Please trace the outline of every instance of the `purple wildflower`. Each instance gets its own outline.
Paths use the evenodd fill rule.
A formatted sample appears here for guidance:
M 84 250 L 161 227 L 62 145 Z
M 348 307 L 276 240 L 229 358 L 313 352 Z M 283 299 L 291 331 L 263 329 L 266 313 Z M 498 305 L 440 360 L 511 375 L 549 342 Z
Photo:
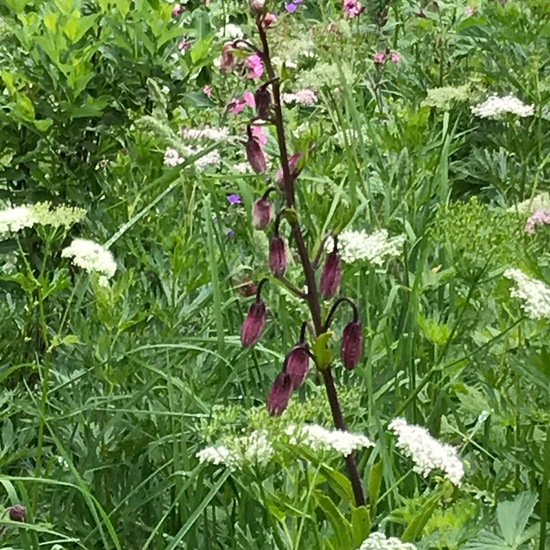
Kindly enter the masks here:
M 242 201 L 241 197 L 237 194 L 229 194 L 227 197 L 228 202 L 232 205 L 240 204 L 243 202 Z

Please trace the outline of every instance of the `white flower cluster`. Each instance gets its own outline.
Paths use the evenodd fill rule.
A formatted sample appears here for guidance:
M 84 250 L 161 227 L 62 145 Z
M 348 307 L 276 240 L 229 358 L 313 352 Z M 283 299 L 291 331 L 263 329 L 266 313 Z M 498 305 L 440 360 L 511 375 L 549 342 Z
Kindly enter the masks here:
M 115 274 L 117 267 L 112 253 L 100 244 L 90 240 L 78 238 L 72 241 L 72 243 L 62 251 L 62 257 L 71 258 L 74 265 L 78 266 L 88 272 L 95 272 L 100 275 L 99 284 L 103 286 L 107 285 L 109 279 Z
M 359 549 L 360 550 L 416 550 L 416 546 L 411 543 L 405 543 L 395 537 L 387 537 L 383 532 L 375 532 L 370 534 L 368 538 L 364 540 Z
M 64 226 L 68 227 L 79 221 L 85 216 L 86 212 L 84 209 L 71 207 L 66 205 L 54 206 L 48 201 L 34 204 L 8 208 L 0 211 L 0 238 L 5 238 L 8 234 L 17 232 L 24 228 L 31 227 L 35 225 L 50 225 L 54 227 Z
M 213 150 L 199 158 L 194 163 L 195 167 L 200 171 L 204 170 L 207 166 L 220 164 L 221 160 L 221 156 L 217 150 Z M 184 159 L 176 149 L 171 148 L 167 148 L 164 155 L 164 163 L 166 166 L 173 167 L 180 165 L 184 162 Z M 194 156 L 201 153 L 201 148 L 186 147 L 184 153 L 188 156 Z
M 456 448 L 440 442 L 431 436 L 425 428 L 415 425 L 409 425 L 403 418 L 395 418 L 389 425 L 389 429 L 397 435 L 397 446 L 404 454 L 412 459 L 415 464 L 413 471 L 425 477 L 429 475 L 431 471 L 438 469 L 443 471 L 449 481 L 458 486 L 464 474 L 464 466 L 458 455 Z
M 182 128 L 181 133 L 182 138 L 193 140 L 206 140 L 219 141 L 226 140 L 229 136 L 229 130 L 226 128 L 221 128 L 206 127 L 202 128 Z
M 230 39 L 243 38 L 244 34 L 241 28 L 236 25 L 231 23 L 227 23 L 220 28 L 216 35 L 217 37 L 222 38 Z
M 339 250 L 343 261 L 350 263 L 363 260 L 367 260 L 377 266 L 382 266 L 385 260 L 400 255 L 405 241 L 405 235 L 389 237 L 387 230 L 382 229 L 370 234 L 363 230 L 359 231 L 344 231 L 338 237 Z
M 511 296 L 519 299 L 522 303 L 522 307 L 526 315 L 533 320 L 550 319 L 550 287 L 542 281 L 529 277 L 522 271 L 518 269 L 507 269 L 504 273 L 505 277 L 513 281 L 515 285 L 511 292 Z
M 295 93 L 283 93 L 282 98 L 284 103 L 296 103 L 303 106 L 312 106 L 316 104 L 318 99 L 317 93 L 313 90 L 309 89 L 302 89 Z
M 483 102 L 470 108 L 473 114 L 482 118 L 498 118 L 508 113 L 523 117 L 533 116 L 534 112 L 534 105 L 525 105 L 522 101 L 510 94 L 509 96 L 500 97 L 493 95 L 488 98 Z
M 298 426 L 290 424 L 285 430 L 286 434 L 290 437 L 289 441 L 291 445 L 305 445 L 316 451 L 319 450 L 332 450 L 344 456 L 348 456 L 355 450 L 362 448 L 370 447 L 374 445 L 366 436 L 350 433 L 345 431 L 337 430 L 332 431 L 324 428 L 318 425 L 310 425 Z
M 240 469 L 247 465 L 259 465 L 266 466 L 271 460 L 275 453 L 275 449 L 270 441 L 266 430 L 256 430 L 247 436 L 237 437 L 227 442 L 227 445 L 211 446 L 202 450 L 197 453 L 197 457 L 201 463 L 210 463 L 216 465 L 223 465 L 231 469 Z
M 506 211 L 511 212 L 515 212 L 525 214 L 532 214 L 538 210 L 550 210 L 550 192 L 542 192 L 534 197 L 518 203 L 511 207 Z

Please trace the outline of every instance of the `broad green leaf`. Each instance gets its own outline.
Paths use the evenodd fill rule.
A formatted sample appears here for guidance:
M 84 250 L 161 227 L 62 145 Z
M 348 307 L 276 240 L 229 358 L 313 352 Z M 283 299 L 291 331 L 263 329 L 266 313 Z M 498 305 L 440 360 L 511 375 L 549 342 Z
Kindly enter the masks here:
M 315 497 L 321 509 L 322 509 L 330 523 L 334 531 L 339 550 L 354 550 L 353 544 L 351 539 L 352 531 L 352 526 L 335 504 L 333 500 L 327 496 L 317 493 Z
M 499 503 L 497 507 L 497 517 L 500 528 L 505 541 L 511 546 L 516 546 L 521 538 L 521 537 L 529 519 L 532 514 L 538 498 L 536 494 L 529 492 L 522 492 L 512 501 L 507 501 Z
M 412 542 L 417 541 L 420 537 L 424 528 L 431 517 L 444 494 L 444 491 L 439 491 L 426 502 L 419 513 L 409 524 L 401 538 L 405 542 Z
M 207 53 L 214 37 L 212 36 L 206 36 L 195 43 L 192 48 L 190 52 L 191 60 L 195 64 L 203 58 Z
M 364 505 L 359 507 L 352 507 L 352 527 L 354 548 L 359 547 L 364 540 L 369 536 L 371 528 L 371 519 L 368 508 Z

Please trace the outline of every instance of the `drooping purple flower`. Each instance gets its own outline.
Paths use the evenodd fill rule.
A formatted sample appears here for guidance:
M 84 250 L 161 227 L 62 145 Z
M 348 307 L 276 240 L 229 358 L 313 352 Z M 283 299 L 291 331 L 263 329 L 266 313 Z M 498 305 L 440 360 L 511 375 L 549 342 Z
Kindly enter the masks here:
M 327 257 L 321 274 L 320 283 L 320 291 L 323 298 L 328 299 L 333 297 L 338 290 L 342 275 L 341 257 L 337 249 L 334 249 Z
M 256 110 L 258 117 L 265 120 L 270 118 L 270 114 L 271 98 L 271 94 L 265 85 L 261 85 L 256 91 L 254 95 Z
M 16 504 L 8 509 L 8 513 L 10 521 L 19 522 L 26 522 L 26 507 L 20 504 Z
M 302 157 L 302 152 L 298 152 L 291 155 L 288 159 L 288 163 L 290 175 L 294 181 L 299 175 L 302 169 L 297 167 Z M 284 175 L 282 167 L 280 167 L 277 172 L 275 178 L 278 185 L 282 188 L 284 184 Z
M 309 361 L 310 357 L 308 351 L 307 344 L 301 343 L 292 348 L 285 359 L 286 367 L 286 371 L 290 378 L 293 390 L 299 388 L 302 384 L 307 374 L 309 367 Z
M 259 173 L 265 172 L 267 168 L 267 161 L 261 145 L 258 140 L 253 134 L 251 127 L 249 125 L 247 128 L 248 139 L 246 143 L 246 151 L 247 159 L 254 172 Z
M 242 200 L 241 197 L 237 194 L 229 194 L 227 197 L 228 202 L 232 205 L 242 204 Z
M 273 218 L 273 208 L 271 203 L 268 199 L 260 198 L 255 201 L 253 208 L 252 215 L 252 224 L 254 228 L 259 230 L 263 229 L 269 225 Z
M 250 347 L 256 343 L 260 338 L 266 323 L 266 307 L 265 302 L 258 297 L 255 302 L 250 307 L 241 328 L 241 342 L 244 348 Z
M 276 234 L 271 240 L 269 250 L 269 268 L 276 277 L 281 277 L 285 274 L 287 265 L 286 251 L 285 240 Z
M 270 416 L 280 416 L 286 409 L 291 396 L 292 390 L 293 389 L 290 377 L 285 371 L 281 371 L 276 378 L 271 388 L 268 399 L 267 407 Z
M 361 359 L 363 345 L 362 326 L 360 322 L 356 321 L 351 321 L 346 326 L 343 332 L 341 346 L 341 359 L 344 367 L 351 370 L 355 368 Z

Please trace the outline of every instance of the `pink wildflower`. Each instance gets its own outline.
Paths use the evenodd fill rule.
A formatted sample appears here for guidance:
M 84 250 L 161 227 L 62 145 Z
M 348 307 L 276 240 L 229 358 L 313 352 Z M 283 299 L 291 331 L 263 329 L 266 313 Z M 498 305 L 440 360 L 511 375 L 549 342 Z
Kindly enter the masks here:
M 343 9 L 345 13 L 348 18 L 353 18 L 359 16 L 364 10 L 363 6 L 359 0 L 344 0 Z
M 466 16 L 469 17 L 476 13 L 477 9 L 474 7 L 470 6 L 466 6 Z
M 391 61 L 396 64 L 400 63 L 401 62 L 401 58 L 399 54 L 397 52 L 393 52 L 390 57 Z
M 263 29 L 268 29 L 272 24 L 276 22 L 277 18 L 278 17 L 274 14 L 272 13 L 268 13 L 263 17 L 262 21 L 262 25 Z
M 178 49 L 183 53 L 185 49 L 186 49 L 192 44 L 186 39 L 182 39 L 178 44 Z
M 246 104 L 244 100 L 240 98 L 232 98 L 229 103 L 227 107 L 228 111 L 232 114 L 236 115 L 242 112 L 245 108 Z
M 212 95 L 212 87 L 209 85 L 205 85 L 202 89 L 203 92 L 206 96 L 210 98 Z
M 253 54 L 248 56 L 244 63 L 246 68 L 248 69 L 248 77 L 252 79 L 256 79 L 262 76 L 264 69 L 263 63 L 260 56 L 257 54 Z
M 174 18 L 179 16 L 184 10 L 184 8 L 179 3 L 175 3 L 171 13 Z
M 245 91 L 243 94 L 243 99 L 246 105 L 252 108 L 256 107 L 255 106 L 255 101 L 254 94 L 249 91 Z
M 384 52 L 380 51 L 376 53 L 375 53 L 373 57 L 373 60 L 375 64 L 383 64 L 386 59 L 386 55 Z
M 530 234 L 534 234 L 536 229 L 537 225 L 550 225 L 550 209 L 537 209 L 529 218 L 526 223 L 525 227 L 525 231 Z
M 254 125 L 252 126 L 251 127 L 251 131 L 254 139 L 262 146 L 264 146 L 267 142 L 268 138 L 267 134 L 262 126 L 258 126 Z

